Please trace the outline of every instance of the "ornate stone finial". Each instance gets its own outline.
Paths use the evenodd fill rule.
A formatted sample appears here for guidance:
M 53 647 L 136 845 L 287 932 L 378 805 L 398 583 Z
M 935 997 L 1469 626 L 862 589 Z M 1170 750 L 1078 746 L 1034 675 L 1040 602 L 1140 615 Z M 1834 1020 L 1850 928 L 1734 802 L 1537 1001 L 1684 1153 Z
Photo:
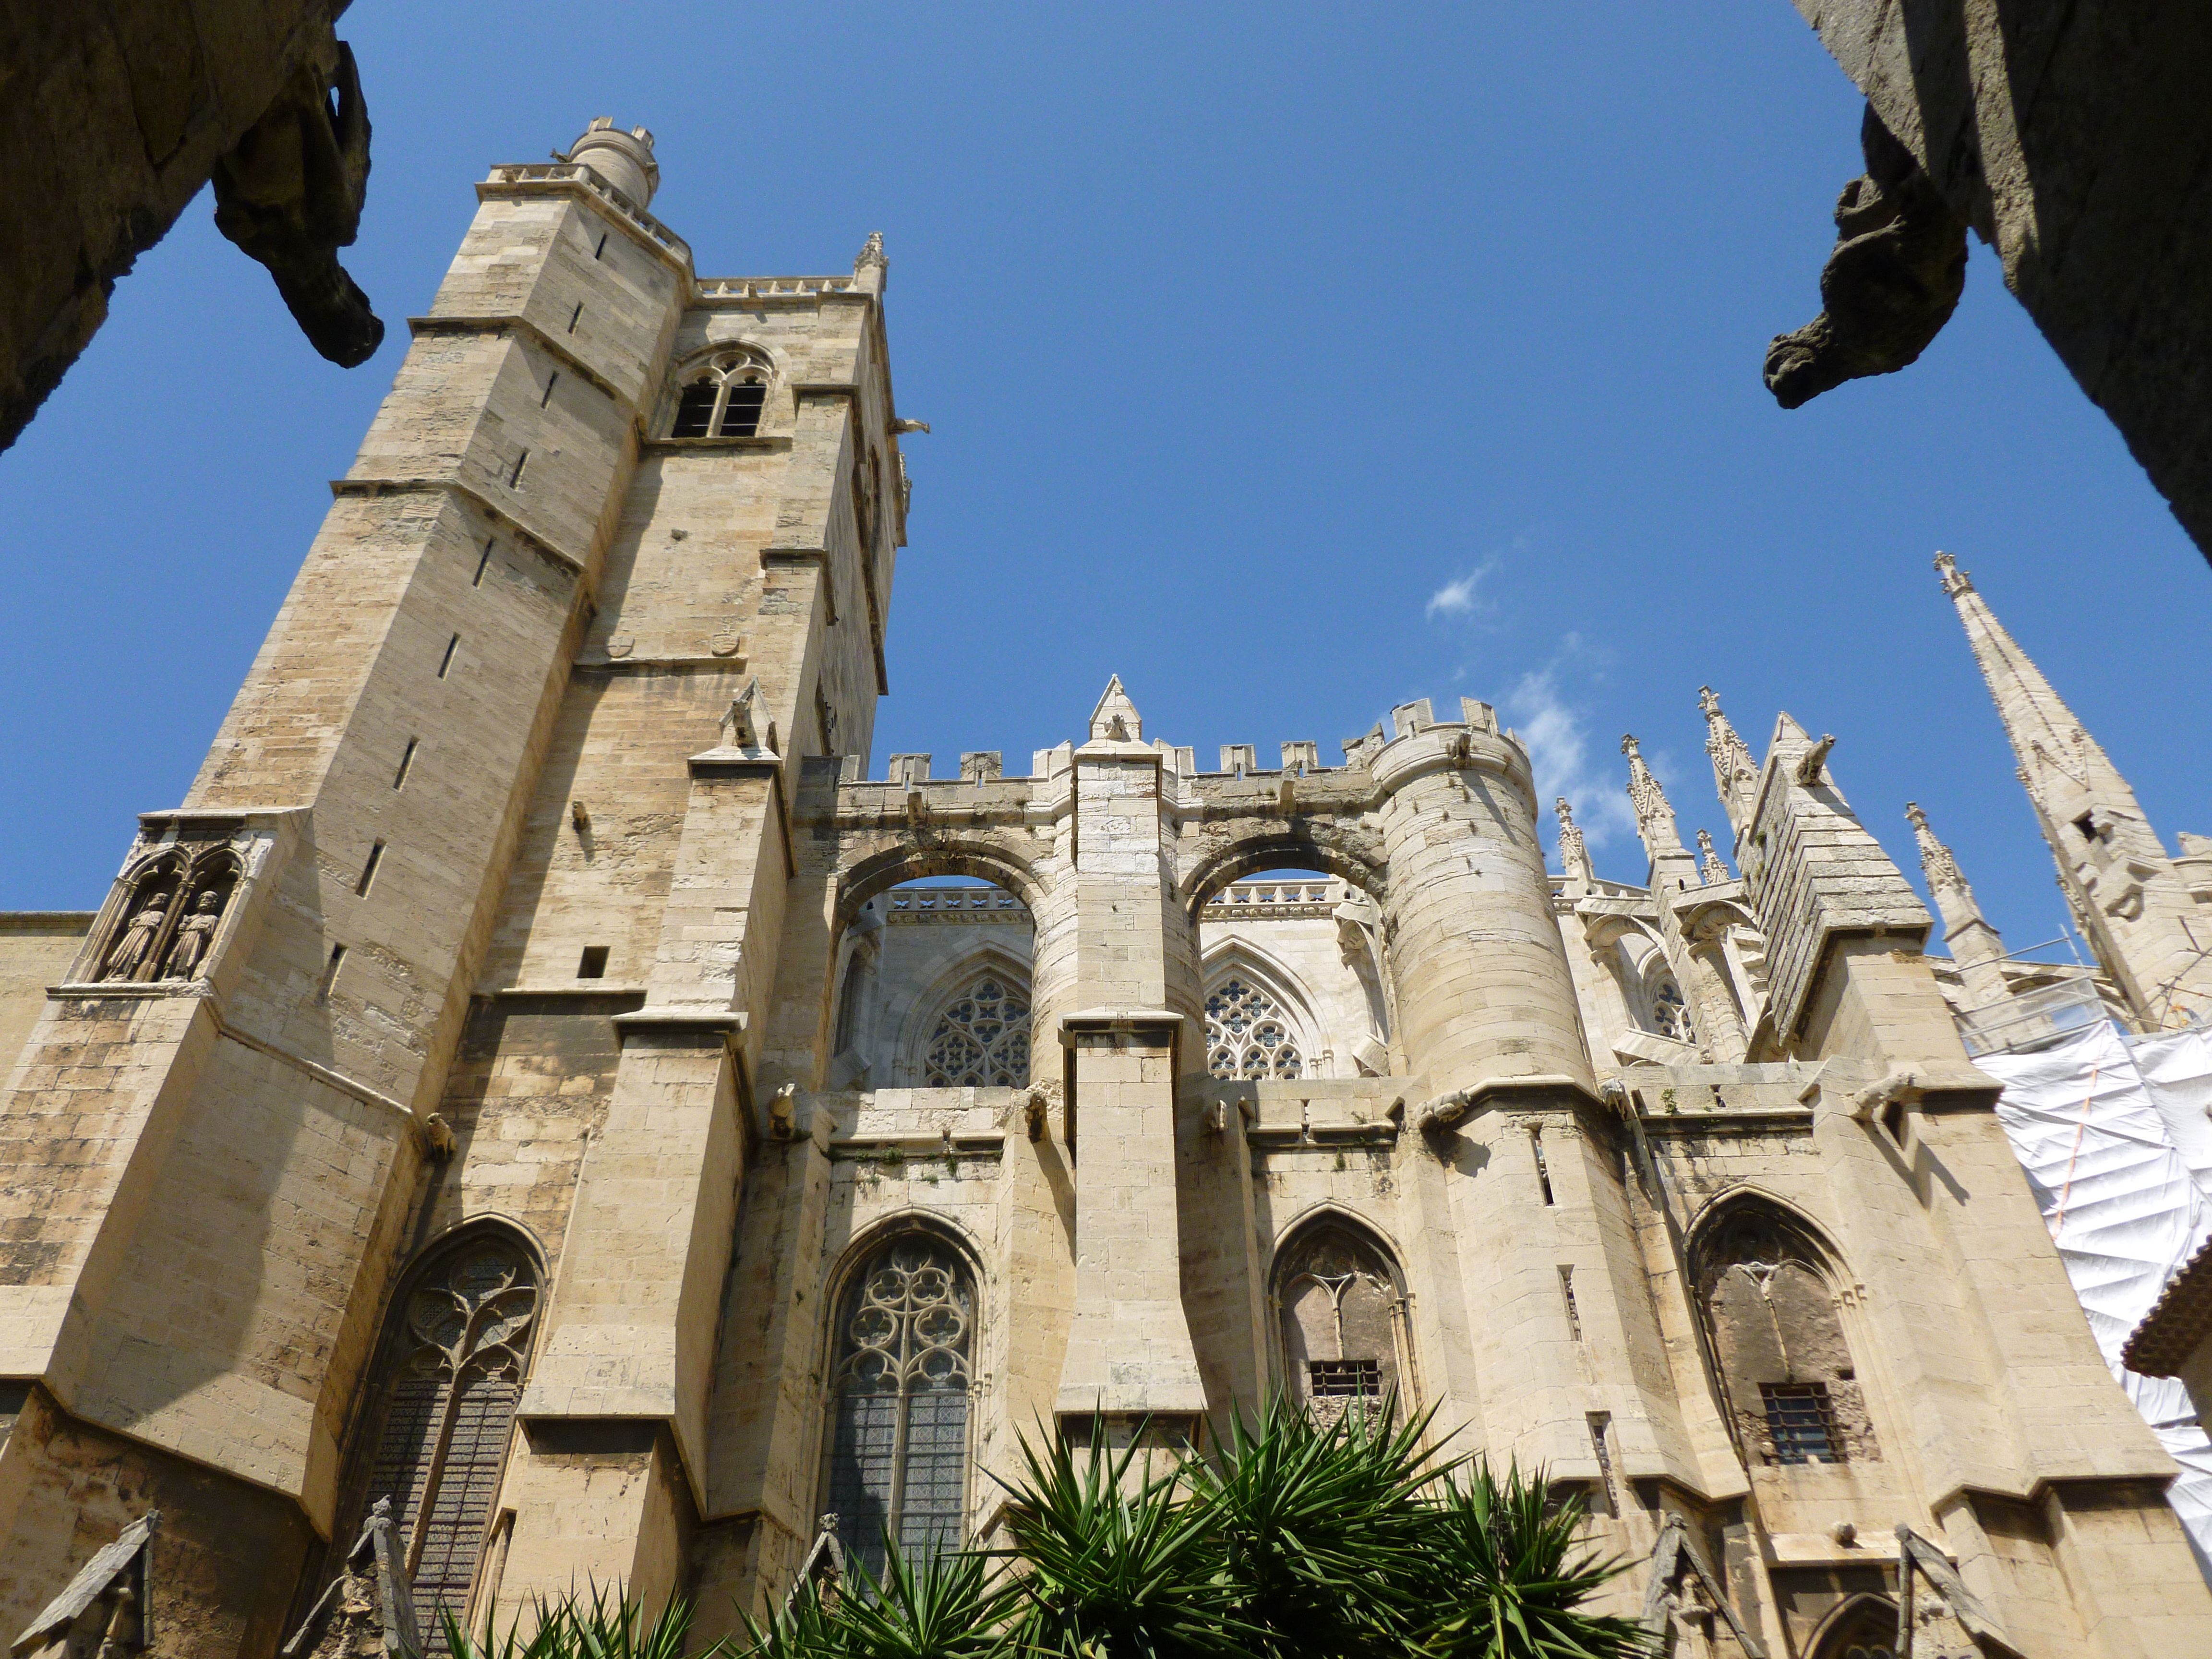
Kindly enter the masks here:
M 1570 803 L 1564 796 L 1555 799 L 1554 809 L 1559 823 L 1559 842 L 1562 870 L 1570 878 L 1589 882 L 1595 878 L 1583 834 L 1573 822 Z
M 854 268 L 856 275 L 864 270 L 871 268 L 887 270 L 888 261 L 884 250 L 883 234 L 879 230 L 870 233 L 855 259 Z
M 1958 569 L 1954 556 L 1940 550 L 1935 556 L 1934 563 L 1945 593 L 1954 598 L 1974 591 L 1970 574 Z
M 1723 711 L 1717 694 L 1708 685 L 1699 689 L 1699 707 L 1708 724 L 1707 751 L 1714 767 L 1717 788 L 1724 805 L 1729 806 L 1733 818 L 1739 805 L 1735 799 L 1740 786 L 1755 787 L 1759 770 L 1747 746 Z
M 1092 741 L 1142 743 L 1142 720 L 1117 675 L 1111 676 L 1109 684 L 1095 708 L 1090 722 L 1090 737 Z
M 1662 847 L 1673 848 L 1680 847 L 1673 812 L 1661 785 L 1641 755 L 1638 740 L 1631 733 L 1621 739 L 1621 751 L 1629 760 L 1630 774 L 1627 787 L 1639 829 L 1650 851 Z
M 653 153 L 653 135 L 641 125 L 625 132 L 616 128 L 611 117 L 599 117 L 570 148 L 563 160 L 588 167 L 603 183 L 620 194 L 641 212 L 648 207 L 659 181 L 659 172 Z
M 1698 831 L 1697 839 L 1700 853 L 1701 882 L 1706 885 L 1723 884 L 1733 879 L 1718 852 L 1711 832 L 1702 828 Z
M 1934 836 L 1924 812 L 1915 802 L 1907 802 L 1905 814 L 1914 829 L 1923 872 L 1931 890 L 1951 888 L 1965 894 L 1972 891 L 1951 850 Z

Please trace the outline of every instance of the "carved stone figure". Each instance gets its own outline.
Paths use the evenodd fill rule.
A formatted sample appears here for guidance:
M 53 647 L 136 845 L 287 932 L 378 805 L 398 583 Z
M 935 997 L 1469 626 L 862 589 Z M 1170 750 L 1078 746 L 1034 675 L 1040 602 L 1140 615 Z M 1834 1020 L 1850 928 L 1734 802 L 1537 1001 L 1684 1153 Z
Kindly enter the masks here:
M 1834 213 L 1839 236 L 1820 278 L 1824 309 L 1810 324 L 1771 341 L 1765 361 L 1764 380 L 1783 408 L 1794 409 L 1850 379 L 1893 372 L 1913 362 L 1948 319 L 1962 291 L 1966 263 L 1966 225 L 1953 213 L 1911 152 L 1884 127 L 1869 106 L 1862 124 L 1862 147 L 1868 171 L 1844 187 Z
M 151 957 L 160 931 L 167 919 L 167 894 L 155 893 L 142 906 L 112 946 L 100 975 L 103 982 L 126 981 L 137 979 Z
M 214 932 L 222 919 L 224 896 L 216 889 L 203 889 L 193 902 L 193 908 L 182 919 L 167 953 L 161 976 L 167 979 L 192 979 L 200 975 Z
M 266 112 L 215 166 L 216 222 L 223 235 L 269 269 L 297 323 L 322 356 L 343 367 L 356 366 L 374 355 L 385 332 L 366 295 L 340 265 L 336 251 L 356 240 L 369 168 L 370 129 L 353 54 L 343 42 L 335 42 L 335 61 L 304 63 Z
M 390 1498 L 379 1498 L 352 1548 L 346 1555 L 338 1577 L 327 1588 L 281 1651 L 285 1659 L 408 1659 L 423 1650 L 412 1595 L 393 1529 Z

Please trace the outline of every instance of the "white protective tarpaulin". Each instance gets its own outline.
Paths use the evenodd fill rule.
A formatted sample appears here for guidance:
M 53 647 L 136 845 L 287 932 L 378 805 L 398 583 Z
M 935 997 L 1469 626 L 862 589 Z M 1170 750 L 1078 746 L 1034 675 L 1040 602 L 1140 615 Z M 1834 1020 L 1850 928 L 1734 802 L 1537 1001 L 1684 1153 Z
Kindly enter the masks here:
M 2212 1446 L 2179 1379 L 2143 1377 L 2123 1367 L 2120 1349 L 2167 1284 L 2212 1230 L 2212 1032 L 2198 1029 L 2132 1040 L 2105 1023 L 2033 1053 L 1979 1054 L 1974 1063 L 2005 1085 L 1996 1112 L 2027 1176 L 2100 1351 L 2120 1383 L 2182 1471 L 2167 1493 L 2197 1553 L 2200 1566 L 2212 1580 Z

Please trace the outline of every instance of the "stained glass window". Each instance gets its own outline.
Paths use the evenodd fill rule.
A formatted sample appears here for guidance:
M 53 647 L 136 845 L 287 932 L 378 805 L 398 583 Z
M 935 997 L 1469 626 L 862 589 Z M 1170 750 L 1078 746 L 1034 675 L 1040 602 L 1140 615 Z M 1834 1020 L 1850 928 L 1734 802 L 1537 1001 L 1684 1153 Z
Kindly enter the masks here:
M 1295 1079 L 1303 1075 L 1303 1061 L 1280 1010 L 1268 994 L 1242 977 L 1233 976 L 1220 982 L 1206 997 L 1206 1012 L 1209 1073 L 1217 1079 Z
M 959 1546 L 966 1498 L 968 1412 L 974 1315 L 973 1283 L 956 1251 L 940 1240 L 919 1233 L 905 1235 L 885 1246 L 859 1274 L 841 1312 L 830 1440 L 827 1505 L 846 1551 L 880 1576 L 887 1531 L 911 1555 Z
M 924 1058 L 925 1087 L 1025 1086 L 1030 1071 L 1030 1006 L 1027 994 L 996 974 L 986 973 L 950 1006 L 932 1030 Z
M 387 1349 L 362 1509 L 390 1497 L 398 1542 L 412 1582 L 419 1628 L 431 1654 L 446 1651 L 441 1611 L 465 1620 L 472 1583 L 509 1440 L 539 1298 L 535 1265 L 518 1242 L 497 1234 L 478 1236 L 436 1261 L 403 1297 Z

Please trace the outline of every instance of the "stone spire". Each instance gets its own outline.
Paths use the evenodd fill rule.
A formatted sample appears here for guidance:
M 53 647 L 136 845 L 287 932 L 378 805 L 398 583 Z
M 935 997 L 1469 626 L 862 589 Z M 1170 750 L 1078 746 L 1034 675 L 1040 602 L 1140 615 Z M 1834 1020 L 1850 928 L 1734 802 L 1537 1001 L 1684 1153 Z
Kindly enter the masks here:
M 1555 799 L 1554 809 L 1559 823 L 1559 847 L 1561 866 L 1571 885 L 1578 884 L 1586 890 L 1595 883 L 1595 878 L 1583 834 L 1573 822 L 1570 803 L 1564 796 Z
M 2005 954 L 1999 933 L 1985 921 L 1952 851 L 1934 836 L 1923 809 L 1908 801 L 1905 812 L 1915 832 L 1923 873 L 1943 923 L 1945 940 L 1965 981 L 1971 1008 L 1984 1008 L 2009 994 L 2000 968 Z
M 1639 834 L 1654 861 L 1665 854 L 1686 854 L 1679 836 L 1674 811 L 1656 777 L 1641 755 L 1639 743 L 1633 735 L 1623 735 L 1620 749 L 1630 763 L 1627 791 L 1634 810 Z
M 1705 885 L 1723 884 L 1734 879 L 1718 853 L 1710 831 L 1701 828 L 1698 832 L 1697 838 L 1700 854 L 1700 872 Z
M 2059 879 L 2102 965 L 2122 990 L 2137 1022 L 2147 1029 L 2162 1028 L 2194 1012 L 2212 1010 L 2212 919 L 2204 918 L 2126 781 L 2006 629 L 1949 555 L 1938 553 L 1935 562 L 1944 591 L 1952 599 L 2019 763 L 2019 775 L 2057 866 Z
M 1717 790 L 1733 828 L 1740 836 L 1745 828 L 1755 799 L 1759 769 L 1747 745 L 1722 710 L 1719 697 L 1711 686 L 1700 687 L 1699 705 L 1708 724 L 1707 750 L 1713 764 Z

